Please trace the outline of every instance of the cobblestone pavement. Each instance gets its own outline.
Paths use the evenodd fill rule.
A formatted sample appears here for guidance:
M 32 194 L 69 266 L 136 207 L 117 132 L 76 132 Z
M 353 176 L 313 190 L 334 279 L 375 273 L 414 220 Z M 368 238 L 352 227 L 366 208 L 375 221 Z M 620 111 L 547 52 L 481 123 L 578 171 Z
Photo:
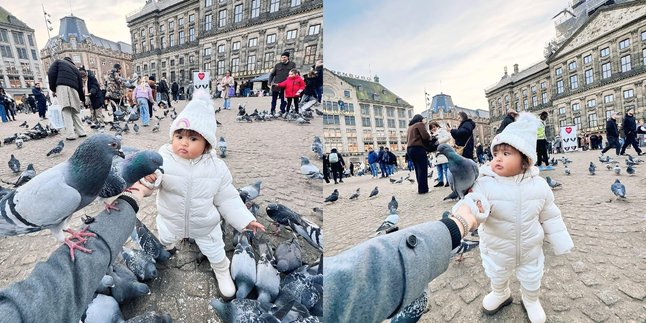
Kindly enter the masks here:
M 646 322 L 646 164 L 637 166 L 635 176 L 625 174 L 624 156 L 619 159 L 623 168 L 622 174 L 618 176 L 601 165 L 597 159 L 599 151 L 574 152 L 567 156 L 574 162 L 569 165 L 573 175 L 564 176 L 562 163 L 552 171 L 541 172 L 541 176 L 550 176 L 563 183 L 563 188 L 553 191 L 575 245 L 573 253 L 556 257 L 548 244 L 544 248 L 546 257 L 541 299 L 549 322 Z M 341 185 L 324 185 L 323 196 L 329 195 L 335 187 L 339 189 L 341 199 L 330 205 L 326 205 L 324 229 L 327 235 L 326 256 L 331 256 L 368 239 L 387 215 L 387 204 L 393 194 L 399 201 L 400 229 L 427 221 L 440 219 L 443 211 L 450 209 L 455 202 L 441 201 L 450 192 L 449 188 L 431 188 L 431 193 L 420 197 L 417 193 L 417 183 L 391 184 L 388 179 L 373 179 L 369 176 L 349 178 Z M 466 254 L 463 263 L 451 262 L 447 271 L 429 284 L 431 295 L 427 312 L 421 320 L 425 322 L 529 322 L 520 304 L 520 284 L 513 278 L 511 286 L 514 303 L 490 318 L 481 312 L 481 300 L 490 291 L 488 278 L 484 275 L 478 250 Z M 609 188 L 616 178 L 620 179 L 627 189 L 627 201 L 616 201 Z M 590 176 L 587 170 L 590 160 L 597 164 L 597 175 Z M 357 188 L 361 188 L 361 195 L 358 201 L 351 201 L 347 199 Z M 375 198 L 368 201 L 368 195 L 377 184 L 381 193 Z M 399 171 L 393 178 L 407 175 L 408 171 Z M 429 180 L 431 187 L 435 183 Z
M 220 112 L 215 116 L 223 125 L 217 128 L 217 137 L 224 136 L 228 143 L 228 155 L 224 160 L 232 172 L 235 187 L 241 187 L 259 180 L 263 181 L 260 196 L 254 201 L 260 205 L 260 222 L 267 226 L 270 222 L 264 210 L 268 203 L 276 201 L 282 203 L 316 223 L 322 226 L 322 217 L 314 215 L 312 208 L 322 206 L 321 187 L 318 183 L 310 183 L 299 175 L 301 154 L 307 156 L 321 168 L 310 148 L 314 136 L 322 133 L 322 119 L 315 119 L 311 125 L 301 126 L 281 120 L 259 123 L 237 123 L 235 119 L 238 104 L 246 104 L 247 112 L 252 112 L 254 108 L 269 110 L 270 98 L 260 98 L 232 98 L 233 110 Z M 219 322 L 208 303 L 214 297 L 218 296 L 217 284 L 206 260 L 200 264 L 194 261 L 194 246 L 185 246 L 166 265 L 159 265 L 159 277 L 148 283 L 152 293 L 121 307 L 126 319 L 148 310 L 156 310 L 170 313 L 175 322 Z M 0 238 L 0 289 L 27 277 L 37 262 L 46 260 L 49 254 L 60 245 L 47 229 L 40 232 L 17 237 Z M 0 147 L 1 162 L 0 169 L 0 178 L 9 181 L 17 179 L 6 166 L 11 154 L 15 154 L 24 168 L 32 162 L 37 172 L 41 172 L 68 158 L 81 141 L 67 141 L 61 157 L 45 157 L 46 152 L 65 137 L 59 135 L 39 140 L 26 142 L 20 151 L 14 144 Z M 123 136 L 122 145 L 155 150 L 169 140 L 168 129 L 171 122 L 169 117 L 161 120 L 161 132 L 151 133 L 151 127 L 141 129 L 139 136 L 132 133 Z M 156 214 L 155 195 L 142 202 L 138 216 L 151 230 L 155 231 L 154 218 Z M 22 130 L 17 126 L 26 119 L 31 128 L 38 120 L 37 115 L 20 114 L 16 122 L 0 124 L 0 139 Z M 77 228 L 81 226 L 80 217 L 85 214 L 92 215 L 101 210 L 102 204 L 97 201 L 75 214 L 68 222 L 70 227 Z M 305 242 L 301 241 L 307 263 L 318 259 L 319 254 Z M 292 236 L 284 229 L 279 237 L 261 234 L 260 238 L 269 240 L 275 245 Z M 228 256 L 232 256 L 229 232 L 226 236 Z M 185 102 L 176 103 L 178 112 L 185 106 Z M 222 99 L 215 102 L 217 108 L 222 105 Z M 86 125 L 87 134 L 94 132 Z M 162 116 L 162 111 L 156 111 L 155 115 Z M 86 109 L 82 115 L 90 113 Z

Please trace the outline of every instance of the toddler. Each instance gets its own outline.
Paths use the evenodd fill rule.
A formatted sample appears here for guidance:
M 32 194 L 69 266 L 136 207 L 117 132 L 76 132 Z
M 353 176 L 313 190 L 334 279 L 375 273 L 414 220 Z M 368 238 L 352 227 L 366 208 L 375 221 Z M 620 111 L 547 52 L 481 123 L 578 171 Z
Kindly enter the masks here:
M 539 170 L 534 165 L 537 159 L 536 150 L 538 119 L 530 113 L 522 113 L 517 121 L 509 125 L 492 140 L 493 158 L 491 164 L 480 167 L 480 176 L 473 187 L 473 191 L 455 206 L 477 199 L 490 206 L 490 210 L 485 210 L 472 208 L 472 212 L 478 214 L 480 245 L 480 251 L 485 273 L 491 280 L 492 292 L 485 296 L 482 303 L 484 312 L 490 315 L 495 314 L 503 307 L 512 303 L 509 280 L 514 270 L 521 285 L 522 303 L 532 323 L 545 322 L 546 316 L 539 300 L 539 293 L 544 265 L 543 243 L 545 238 L 551 245 L 556 255 L 567 253 L 573 248 L 573 242 L 562 219 L 560 210 L 554 202 L 554 195 L 544 179 L 539 176 Z
M 245 206 L 232 182 L 232 176 L 226 165 L 212 149 L 217 144 L 215 112 L 208 93 L 200 89 L 194 94 L 193 99 L 171 124 L 170 131 L 171 143 L 163 145 L 159 150 L 164 162 L 164 173 L 160 181 L 155 175 L 150 175 L 145 178 L 148 182 L 157 182 L 159 186 L 157 197 L 157 206 L 158 214 L 156 221 L 161 243 L 170 248 L 180 239 L 193 238 L 201 251 L 209 260 L 216 277 L 221 294 L 225 297 L 232 297 L 235 293 L 235 286 L 230 274 L 230 260 L 225 256 L 223 236 L 220 225 L 223 218 L 238 231 L 259 229 L 264 231 L 264 226 L 257 222 Z

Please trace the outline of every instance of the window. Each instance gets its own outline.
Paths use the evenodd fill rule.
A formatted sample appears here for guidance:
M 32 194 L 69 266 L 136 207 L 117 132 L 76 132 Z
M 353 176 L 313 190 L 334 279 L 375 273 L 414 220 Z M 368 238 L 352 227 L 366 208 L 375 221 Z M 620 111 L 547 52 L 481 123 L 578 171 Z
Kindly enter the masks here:
M 185 33 L 184 31 L 180 31 L 179 34 L 179 45 L 183 45 L 185 41 Z
M 605 79 L 611 77 L 612 72 L 611 71 L 611 63 L 604 63 L 606 64 L 602 64 L 602 79 Z
M 609 47 L 607 47 L 600 50 L 600 57 L 607 57 L 609 54 Z
M 26 49 L 21 47 L 17 47 L 18 58 L 21 59 L 29 59 Z
M 557 113 L 561 114 L 565 114 L 565 107 L 563 106 L 561 107 L 559 107 L 559 112 Z
M 239 58 L 232 58 L 231 63 L 231 69 L 232 73 L 235 73 L 239 71 Z
M 578 79 L 577 75 L 574 75 L 570 76 L 570 86 L 571 90 L 577 89 L 578 87 Z
M 146 32 L 145 29 L 141 29 L 140 34 L 142 38 L 146 36 Z
M 297 6 L 301 4 L 301 0 L 291 0 L 291 7 L 293 7 Z
M 398 109 L 397 112 L 398 118 L 402 119 L 405 118 L 405 110 L 403 109 Z
M 557 80 L 557 93 L 559 94 L 563 93 L 564 89 L 563 84 L 563 80 L 559 80 L 558 82 Z
M 348 103 L 347 106 L 347 111 L 350 112 L 354 113 L 354 107 L 353 103 Z
M 588 100 L 587 101 L 586 106 L 589 108 L 594 108 L 596 105 L 596 99 L 590 99 Z
M 369 117 L 362 117 L 362 126 L 365 127 L 371 127 L 371 121 Z
M 172 59 L 170 61 L 170 66 L 175 66 L 175 61 L 176 60 Z
M 154 39 L 150 39 L 149 42 L 150 49 L 151 51 L 154 50 L 155 46 Z
M 643 49 L 642 53 L 643 61 L 642 63 L 645 65 L 646 65 L 646 49 Z
M 641 33 L 641 39 L 642 41 L 646 41 L 646 31 L 645 31 Z
M 620 58 L 621 66 L 621 72 L 627 72 L 631 70 L 631 58 L 630 54 L 627 55 Z
M 623 90 L 623 98 L 626 99 L 630 99 L 630 98 L 634 97 L 634 91 L 633 89 Z
M 151 38 L 154 34 L 154 29 L 153 27 L 149 27 L 148 33 L 150 37 L 151 35 Z
M 397 127 L 395 125 L 395 120 L 393 119 L 387 119 L 387 124 L 389 128 L 393 128 Z
M 179 17 L 178 20 L 178 26 L 180 26 L 180 27 L 184 25 L 184 19 L 183 17 Z
M 287 31 L 287 35 L 286 35 L 287 40 L 295 39 L 297 35 L 297 29 L 295 29 Z
M 21 32 L 15 32 L 14 30 L 13 34 L 15 45 L 25 45 L 24 38 L 24 34 Z
M 268 37 L 267 38 L 266 42 L 267 44 L 271 44 L 276 42 L 276 34 L 270 34 L 266 36 Z
M 528 99 L 524 98 L 526 99 L 523 99 L 523 104 L 524 110 L 528 110 L 529 105 L 528 104 Z
M 195 28 L 193 27 L 192 26 L 189 30 L 189 41 L 195 41 Z
M 225 9 L 218 11 L 218 27 L 223 27 L 227 24 L 226 23 L 227 10 Z
M 166 47 L 165 37 L 163 36 L 161 36 L 160 39 L 160 48 L 163 49 Z
M 542 81 L 540 84 L 540 88 L 542 89 L 546 89 L 547 87 L 547 85 L 545 81 Z
M 237 41 L 233 43 L 232 46 L 232 50 L 239 50 L 240 48 L 240 41 Z
M 359 103 L 360 107 L 361 115 L 364 115 L 369 116 L 370 114 L 370 112 L 369 105 Z
M 252 0 L 251 5 L 251 18 L 255 18 L 259 16 L 260 10 L 260 0 Z
M 248 46 L 250 47 L 254 47 L 258 45 L 257 44 L 258 38 L 256 37 L 252 38 L 250 38 L 248 42 Z
M 160 24 L 159 27 L 159 29 L 160 33 L 164 33 L 165 29 L 165 25 L 164 24 Z
M 195 19 L 195 18 L 194 14 L 190 14 L 189 17 L 189 23 L 194 23 Z
M 555 69 L 555 76 L 559 76 L 562 75 L 562 68 L 559 67 Z
M 33 36 L 30 34 L 27 35 L 29 45 L 31 46 L 35 46 L 34 43 Z
M 212 28 L 212 15 L 209 15 L 205 16 L 205 31 L 210 31 Z
M 169 31 L 173 31 L 174 27 L 174 21 L 169 21 Z
M 161 64 L 161 68 L 166 68 L 166 61 L 162 61 Z
M 580 104 L 578 103 L 575 103 L 571 104 L 571 110 L 574 111 L 579 111 L 580 109 Z
M 377 116 L 383 116 L 383 107 L 381 106 L 374 106 L 374 115 Z
M 585 83 L 588 84 L 589 84 L 593 83 L 594 79 L 593 78 L 593 70 L 591 69 L 587 69 L 589 70 L 585 70 L 584 75 L 585 79 Z
M 531 89 L 532 94 L 535 94 L 537 92 L 536 87 L 537 86 L 532 86 Z
M 247 71 L 254 71 L 256 68 L 256 56 L 254 55 L 249 55 L 247 58 Z
M 533 95 L 531 99 L 532 101 L 532 106 L 534 107 L 538 106 L 537 96 L 535 95 Z
M 597 117 L 596 113 L 593 113 L 588 115 L 588 121 L 589 127 L 597 127 L 598 125 Z
M 308 35 L 315 35 L 319 34 L 320 30 L 320 24 L 316 24 L 309 27 L 307 36 Z
M 588 64 L 592 62 L 592 57 L 591 55 L 587 55 L 583 57 L 583 62 L 584 64 Z
M 382 118 L 375 118 L 375 126 L 381 128 L 385 127 L 384 126 L 384 123 Z
M 169 37 L 169 46 L 171 47 L 175 46 L 175 39 L 173 34 L 170 34 Z
M 33 49 L 31 51 L 33 61 L 34 60 L 38 60 L 37 55 L 37 51 Z
M 213 4 L 213 0 L 205 0 L 205 6 L 208 7 L 212 6 Z
M 522 95 L 523 97 L 527 97 L 527 90 L 525 89 L 522 90 Z
M 607 110 L 606 113 L 606 118 L 610 118 L 614 113 L 614 111 L 612 110 Z
M 614 95 L 612 94 L 608 94 L 610 95 L 605 95 L 604 98 L 604 103 L 610 103 L 614 101 Z
M 204 55 L 206 57 L 211 56 L 211 54 L 212 52 L 210 47 L 208 47 L 204 48 L 203 56 Z
M 344 90 L 344 97 L 349 98 L 350 98 L 350 91 L 348 90 Z
M 264 68 L 271 68 L 274 62 L 274 53 L 272 52 L 267 52 L 266 54 L 265 52 L 264 64 Z
M 184 57 L 179 57 L 178 65 L 179 63 L 179 65 L 183 65 L 184 63 Z
M 316 53 L 317 49 L 317 45 L 310 45 L 312 46 L 307 46 L 305 49 L 304 64 L 314 64 L 315 62 Z
M 270 4 L 269 11 L 270 13 L 275 12 L 279 10 L 280 0 L 270 0 Z
M 407 127 L 407 122 L 404 120 L 399 120 L 399 128 L 404 129 L 408 128 Z
M 567 125 L 567 121 L 565 120 L 560 120 L 559 123 L 560 127 L 563 127 Z
M 386 113 L 387 117 L 391 117 L 391 118 L 395 116 L 395 111 L 393 107 L 387 107 L 386 109 Z
M 221 44 L 217 46 L 217 52 L 220 53 L 224 53 L 225 51 L 225 45 L 223 44 Z
M 234 23 L 238 23 L 242 21 L 243 9 L 241 4 L 234 6 Z
M 548 96 L 546 92 L 543 92 L 542 95 L 542 104 L 547 104 L 548 102 Z
M 625 39 L 619 42 L 619 49 L 621 50 L 626 48 L 630 46 L 630 39 L 628 38 Z
M 217 75 L 224 75 L 225 70 L 224 67 L 224 62 L 223 60 L 219 60 L 217 63 Z
M 345 124 L 348 125 L 352 125 L 352 126 L 356 125 L 355 118 L 354 116 L 345 116 Z
M 4 42 L 7 43 L 9 42 L 8 33 L 6 29 L 0 29 L 0 42 Z
M 573 70 L 576 69 L 577 66 L 576 61 L 573 61 L 568 64 L 568 68 L 569 70 Z
M 577 128 L 580 128 L 581 123 L 581 119 L 580 116 L 578 117 L 573 118 L 573 122 L 576 127 L 577 125 Z

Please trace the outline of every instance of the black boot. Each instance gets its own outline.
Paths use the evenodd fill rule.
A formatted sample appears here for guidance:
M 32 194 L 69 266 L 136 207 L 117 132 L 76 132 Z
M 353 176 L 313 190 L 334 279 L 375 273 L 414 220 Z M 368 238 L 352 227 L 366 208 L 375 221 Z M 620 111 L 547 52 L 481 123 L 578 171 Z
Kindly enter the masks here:
M 443 181 L 438 182 L 435 186 L 434 184 L 434 187 L 440 187 L 444 186 L 444 185 Z

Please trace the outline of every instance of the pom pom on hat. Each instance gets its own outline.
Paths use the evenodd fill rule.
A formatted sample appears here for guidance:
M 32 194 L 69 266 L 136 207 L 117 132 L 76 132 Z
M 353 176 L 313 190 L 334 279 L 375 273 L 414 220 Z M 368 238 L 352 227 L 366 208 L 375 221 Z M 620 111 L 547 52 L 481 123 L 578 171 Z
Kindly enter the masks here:
M 539 119 L 533 114 L 526 112 L 521 112 L 514 122 L 510 124 L 499 134 L 495 136 L 492 142 L 492 148 L 503 143 L 509 144 L 515 148 L 530 159 L 533 165 L 537 160 L 536 146 L 537 140 L 537 131 L 540 125 Z
M 207 91 L 200 89 L 195 92 L 191 101 L 186 106 L 182 112 L 178 114 L 178 115 L 171 125 L 169 133 L 171 140 L 172 140 L 174 132 L 179 129 L 193 130 L 201 134 L 212 147 L 217 147 L 216 130 L 217 127 L 215 115 L 215 110 L 209 94 Z

